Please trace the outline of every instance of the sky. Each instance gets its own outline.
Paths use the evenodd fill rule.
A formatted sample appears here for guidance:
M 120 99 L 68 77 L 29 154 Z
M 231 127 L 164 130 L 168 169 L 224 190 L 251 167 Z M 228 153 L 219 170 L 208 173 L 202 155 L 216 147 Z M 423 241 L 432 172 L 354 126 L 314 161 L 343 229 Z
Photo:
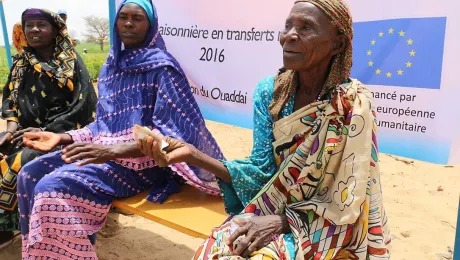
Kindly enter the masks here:
M 85 23 L 83 17 L 91 15 L 102 17 L 109 17 L 108 0 L 3 0 L 3 4 L 5 13 L 9 40 L 11 42 L 12 29 L 15 23 L 20 21 L 22 12 L 28 8 L 44 8 L 56 12 L 60 9 L 66 9 L 68 17 L 67 23 L 69 29 L 75 31 L 77 39 L 84 39 L 83 35 L 85 32 Z M 0 35 L 0 45 L 4 45 L 3 32 Z

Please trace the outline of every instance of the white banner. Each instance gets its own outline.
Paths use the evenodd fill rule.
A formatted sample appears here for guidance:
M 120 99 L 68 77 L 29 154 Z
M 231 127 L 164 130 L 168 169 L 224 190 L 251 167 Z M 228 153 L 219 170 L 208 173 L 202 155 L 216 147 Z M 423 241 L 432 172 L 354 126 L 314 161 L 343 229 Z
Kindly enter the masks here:
M 452 1 L 441 1 L 436 3 L 426 0 L 387 1 L 369 0 L 348 0 L 354 22 L 355 33 L 352 77 L 360 80 L 373 90 L 379 122 L 379 151 L 441 164 L 460 163 L 460 115 L 454 113 L 460 91 L 454 71 L 460 59 L 460 54 L 455 48 L 460 45 L 460 18 L 456 13 L 460 4 Z M 293 2 L 282 0 L 224 1 L 202 0 L 156 0 L 160 30 L 166 42 L 168 50 L 179 60 L 189 79 L 198 102 L 206 119 L 244 127 L 252 128 L 252 95 L 258 81 L 275 73 L 282 65 L 282 50 L 278 42 L 280 33 Z

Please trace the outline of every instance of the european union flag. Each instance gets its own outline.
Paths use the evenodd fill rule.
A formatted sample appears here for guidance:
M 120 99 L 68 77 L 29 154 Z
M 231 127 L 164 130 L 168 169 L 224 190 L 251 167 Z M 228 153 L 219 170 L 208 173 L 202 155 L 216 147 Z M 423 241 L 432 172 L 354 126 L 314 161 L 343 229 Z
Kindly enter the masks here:
M 435 89 L 440 89 L 446 22 L 446 17 L 437 17 L 433 18 L 420 18 L 398 19 L 354 23 L 353 62 L 352 77 L 356 78 L 366 84 Z

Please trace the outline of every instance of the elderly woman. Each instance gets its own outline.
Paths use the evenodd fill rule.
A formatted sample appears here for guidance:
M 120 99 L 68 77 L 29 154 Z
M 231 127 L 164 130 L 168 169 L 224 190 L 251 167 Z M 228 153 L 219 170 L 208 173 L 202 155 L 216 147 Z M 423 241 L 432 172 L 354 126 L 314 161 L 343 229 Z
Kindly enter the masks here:
M 172 165 L 169 169 L 157 167 L 154 161 L 140 152 L 133 137 L 133 127 L 137 124 L 147 127 L 158 133 L 174 136 L 197 147 L 205 155 L 222 160 L 222 154 L 206 126 L 183 71 L 178 63 L 166 50 L 164 42 L 158 30 L 157 14 L 151 0 L 126 0 L 121 3 L 116 20 L 113 45 L 109 56 L 100 73 L 98 85 L 99 97 L 95 121 L 84 128 L 59 135 L 45 132 L 27 134 L 24 143 L 33 148 L 47 151 L 60 144 L 67 145 L 64 149 L 41 157 L 25 166 L 20 174 L 18 184 L 21 230 L 23 237 L 23 259 L 30 259 L 34 257 L 47 256 L 54 259 L 98 259 L 89 237 L 98 231 L 104 223 L 112 201 L 118 198 L 133 196 L 145 190 L 150 190 L 147 199 L 154 202 L 163 202 L 171 194 L 179 191 L 179 184 L 185 182 L 212 195 L 220 194 L 213 175 L 203 170 L 180 163 Z
M 358 81 L 349 77 L 352 64 L 352 20 L 347 6 L 340 0 L 306 0 L 295 3 L 286 21 L 280 42 L 283 50 L 284 67 L 273 77 L 266 78 L 259 83 L 254 95 L 254 148 L 249 159 L 227 162 L 214 159 L 201 153 L 191 145 L 169 137 L 164 138 L 170 144 L 166 150 L 167 154 L 163 155 L 157 142 L 148 137 L 138 144 L 144 153 L 154 158 L 159 165 L 163 166 L 183 161 L 210 171 L 220 179 L 220 186 L 224 195 L 226 208 L 231 214 L 248 213 L 254 214 L 251 218 L 233 218 L 237 228 L 229 222 L 214 230 L 211 235 L 197 251 L 193 259 L 239 259 L 249 257 L 253 259 L 388 259 L 390 239 L 387 220 L 382 201 L 377 145 L 375 115 L 370 91 Z
M 95 92 L 92 85 L 85 65 L 72 46 L 64 22 L 53 13 L 44 10 L 28 9 L 22 15 L 22 23 L 20 27 L 15 26 L 15 30 L 18 34 L 14 41 L 19 54 L 15 56 L 9 77 L 3 91 L 2 118 L 7 120 L 7 131 L 0 136 L 1 167 L 0 182 L 0 244 L 11 239 L 13 235 L 12 231 L 18 229 L 19 225 L 17 210 L 18 199 L 16 195 L 17 176 L 22 166 L 44 153 L 22 146 L 23 133 L 47 131 L 55 133 L 61 133 L 84 126 L 93 121 L 97 101 Z M 27 41 L 24 45 L 22 40 L 23 30 Z

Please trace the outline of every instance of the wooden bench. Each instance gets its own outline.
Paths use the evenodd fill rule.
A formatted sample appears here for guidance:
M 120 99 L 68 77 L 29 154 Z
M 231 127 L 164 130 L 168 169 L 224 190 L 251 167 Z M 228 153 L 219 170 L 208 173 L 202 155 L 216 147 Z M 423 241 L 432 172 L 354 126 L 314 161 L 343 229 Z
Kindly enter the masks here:
M 225 212 L 222 198 L 207 195 L 188 185 L 184 185 L 180 193 L 174 194 L 169 197 L 167 201 L 162 204 L 153 203 L 144 199 L 148 193 L 147 191 L 136 196 L 112 202 L 114 206 L 132 213 L 146 218 L 191 236 L 206 239 L 211 233 L 212 229 L 219 226 L 228 218 L 228 214 Z

